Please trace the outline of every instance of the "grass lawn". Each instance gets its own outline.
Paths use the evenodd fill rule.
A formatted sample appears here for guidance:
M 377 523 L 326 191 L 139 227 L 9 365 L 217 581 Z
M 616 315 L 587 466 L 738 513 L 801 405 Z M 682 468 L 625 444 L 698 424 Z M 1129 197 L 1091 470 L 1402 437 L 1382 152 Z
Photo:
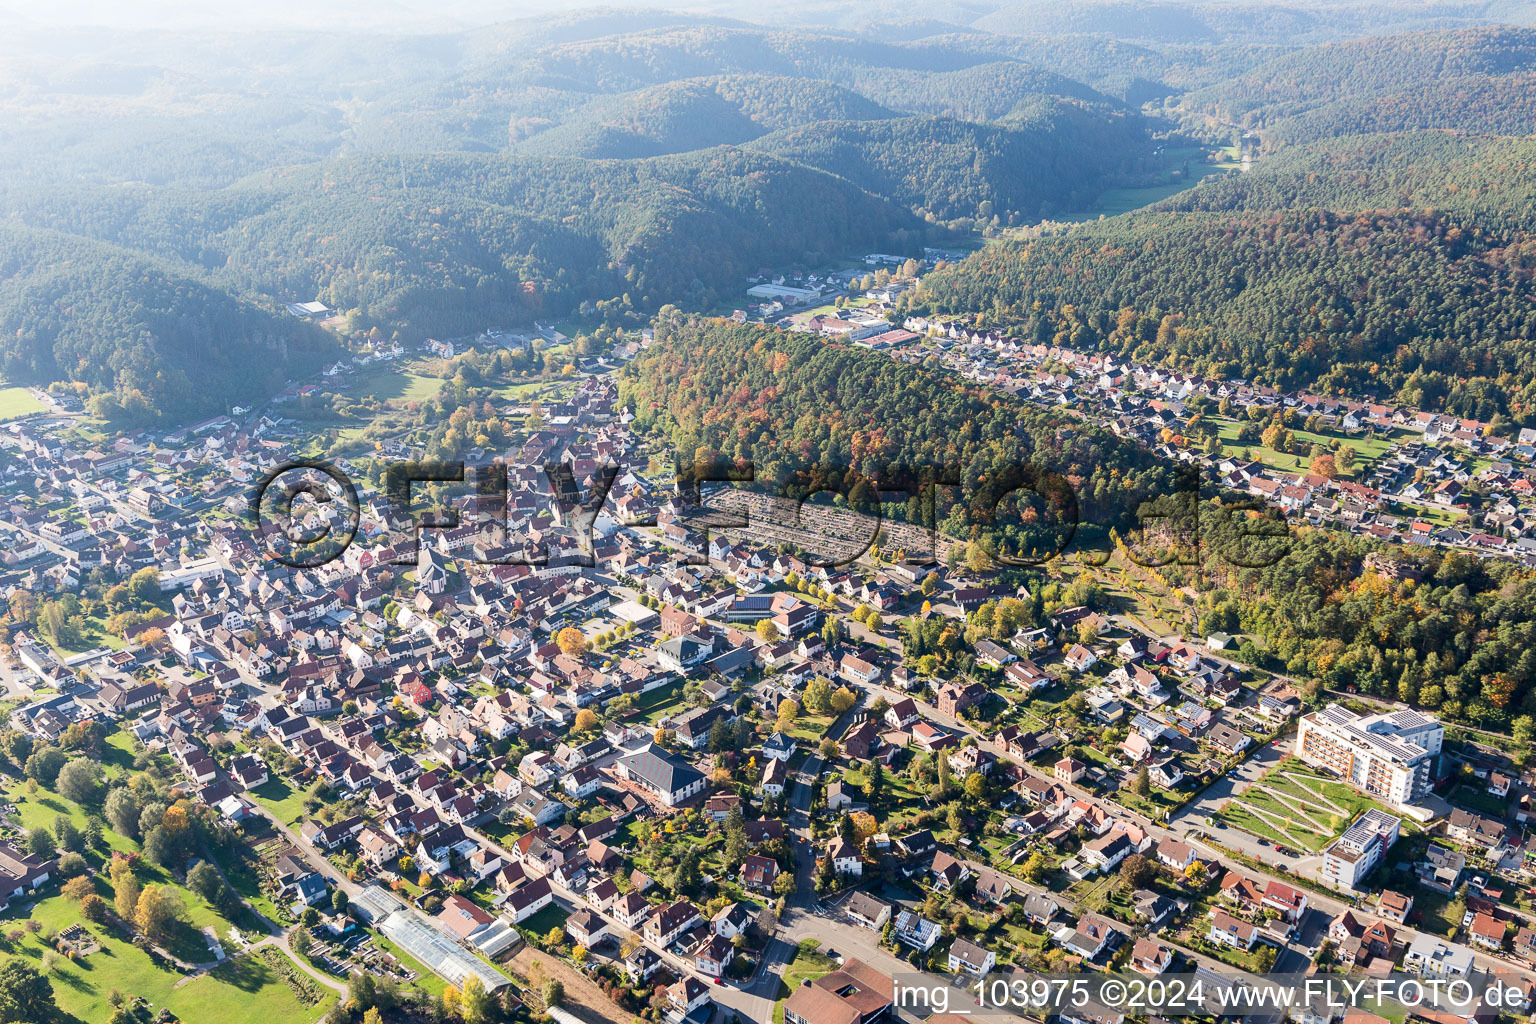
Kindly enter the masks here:
M 47 411 L 48 407 L 31 394 L 28 389 L 21 387 L 0 387 L 0 420 L 7 420 Z
M 1154 820 L 1163 820 L 1164 816 L 1172 813 L 1189 800 L 1187 795 L 1152 786 L 1148 797 L 1144 798 L 1137 795 L 1130 790 L 1128 785 L 1111 794 L 1111 799 L 1132 810 Z
M 388 363 L 376 364 L 360 373 L 344 390 L 353 397 L 372 397 L 381 402 L 397 400 L 404 402 L 421 401 L 434 397 L 443 384 L 442 379 L 417 373 Z
M 1233 146 L 1223 147 L 1227 157 L 1220 162 L 1208 163 L 1204 160 L 1208 147 L 1169 147 L 1163 154 L 1163 173 L 1169 179 L 1150 186 L 1113 188 L 1101 193 L 1095 200 L 1091 209 L 1076 217 L 1068 217 L 1063 219 L 1091 219 L 1100 215 L 1112 216 L 1129 212 L 1163 200 L 1191 188 L 1206 176 L 1240 168 L 1239 158 Z M 1175 170 L 1181 172 L 1181 176 L 1175 179 L 1171 176 Z M 1185 162 L 1189 172 L 1186 177 L 1182 172 Z
M 1464 903 L 1456 902 L 1452 910 L 1453 901 L 1445 895 L 1420 887 L 1414 895 L 1414 907 L 1418 917 L 1418 929 L 1427 934 L 1432 933 L 1438 936 L 1448 936 L 1461 927 L 1461 918 L 1466 909 Z
M 1455 801 L 1480 812 L 1502 819 L 1509 813 L 1508 799 L 1494 796 L 1485 790 L 1475 789 L 1468 786 L 1462 786 L 1452 795 Z
M 281 925 L 293 924 L 293 916 L 286 907 L 279 907 L 262 891 L 259 860 L 253 852 L 246 856 L 236 855 L 215 858 L 232 888 L 261 914 L 269 920 Z
M 172 885 L 187 907 L 189 927 L 180 931 L 164 945 L 175 954 L 190 962 L 204 962 L 209 956 L 206 942 L 200 931 L 210 926 L 223 938 L 233 923 L 246 930 L 259 930 L 260 924 L 243 908 L 235 907 L 233 918 L 228 917 L 178 883 L 171 873 L 146 859 L 140 861 L 138 873 L 143 884 Z M 23 828 L 51 827 L 58 814 L 67 814 L 77 827 L 84 829 L 89 815 L 87 809 L 50 790 L 41 789 L 35 794 L 28 794 L 26 782 L 17 781 L 6 787 L 6 795 L 17 807 L 16 819 Z M 113 778 L 132 770 L 135 740 L 127 733 L 118 729 L 107 736 L 101 759 L 105 776 Z M 98 871 L 104 871 L 109 851 L 141 852 L 139 843 L 121 835 L 97 813 L 106 850 L 87 853 L 87 858 Z M 254 878 L 249 880 L 252 891 L 248 893 L 240 884 L 244 865 L 236 863 L 236 858 L 226 857 L 221 864 L 238 890 L 253 902 L 263 914 L 276 909 L 261 896 Z M 97 876 L 97 889 L 110 902 L 112 894 L 103 874 Z M 156 754 L 157 761 L 166 755 Z
M 1298 428 L 1292 430 L 1297 443 L 1303 445 L 1319 444 L 1326 448 L 1336 441 L 1342 446 L 1348 446 L 1356 452 L 1355 463 L 1347 478 L 1362 480 L 1393 445 L 1411 436 L 1410 432 L 1394 430 L 1388 436 L 1370 435 L 1353 435 L 1330 429 L 1314 432 Z M 1255 459 L 1268 466 L 1287 472 L 1306 472 L 1310 465 L 1310 456 L 1306 454 L 1296 455 L 1278 452 L 1259 443 L 1243 444 L 1237 440 L 1240 421 L 1212 415 L 1212 420 L 1218 424 L 1218 434 L 1223 446 L 1223 454 L 1249 452 Z
M 888 812 L 899 810 L 909 805 L 920 805 L 924 796 L 916 790 L 906 774 L 887 769 L 884 774 L 886 782 L 885 805 Z M 846 786 L 852 786 L 859 794 L 857 798 L 862 801 L 862 791 L 866 778 L 862 767 L 849 767 L 843 771 L 843 780 Z
M 681 709 L 681 694 L 684 681 L 678 680 L 654 689 L 640 696 L 636 706 L 646 724 L 654 724 L 662 718 Z
M 337 998 L 329 989 L 321 989 L 325 999 L 316 1006 L 305 1006 L 281 978 L 260 960 L 248 956 L 178 987 L 182 974 L 157 967 L 149 956 L 106 926 L 85 925 L 103 946 L 101 950 L 75 963 L 61 958 L 51 977 L 58 1005 L 66 1012 L 89 1024 L 107 1020 L 112 1012 L 106 996 L 113 990 L 149 999 L 156 1011 L 165 1007 L 185 1022 L 261 1020 L 267 1024 L 307 1024 L 322 1015 Z M 45 931 L 26 937 L 16 948 L 20 956 L 35 961 L 45 952 L 42 937 L 48 930 L 60 930 L 78 921 L 78 906 L 65 898 L 57 896 L 39 902 L 28 915 L 17 908 L 3 917 L 7 921 L 20 923 L 27 915 L 41 922 Z
M 496 393 L 508 399 L 517 400 L 525 399 L 549 385 L 549 381 L 534 379 L 513 382 L 495 389 Z
M 303 817 L 304 792 L 291 788 L 287 782 L 281 778 L 273 776 L 264 784 L 249 791 L 249 795 L 265 808 L 273 813 L 283 822 L 290 825 L 298 823 Z
M 133 771 L 133 765 L 136 754 L 136 742 L 131 734 L 120 729 L 112 732 L 106 737 L 102 754 L 102 764 L 107 777 L 113 777 Z
M 28 830 L 43 828 L 52 832 L 55 820 L 61 814 L 69 818 L 76 827 L 83 830 L 87 826 L 88 814 L 84 808 L 41 786 L 36 794 L 29 794 L 26 783 L 18 780 L 4 787 L 5 797 L 17 807 L 15 819 L 21 828 Z M 109 825 L 103 828 L 103 840 L 112 851 L 137 852 L 137 844 L 119 835 Z
M 802 710 L 788 732 L 791 737 L 813 747 L 828 735 L 828 729 L 838 716 L 834 713 L 825 715 L 816 715 Z
M 563 926 L 568 915 L 558 904 L 552 903 L 547 906 L 522 922 L 518 927 L 526 933 L 531 934 L 544 935 L 554 928 Z

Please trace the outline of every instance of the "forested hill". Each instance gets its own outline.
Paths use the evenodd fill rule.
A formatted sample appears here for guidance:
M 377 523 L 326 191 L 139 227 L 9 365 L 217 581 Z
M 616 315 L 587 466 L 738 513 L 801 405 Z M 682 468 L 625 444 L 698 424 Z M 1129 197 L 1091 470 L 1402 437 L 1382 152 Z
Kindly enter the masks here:
M 947 118 L 905 118 L 857 122 L 823 122 L 780 131 L 752 142 L 750 147 L 838 174 L 859 186 L 945 220 L 963 217 L 1014 223 L 1087 207 L 1111 182 L 1128 180 L 1148 168 L 1150 149 L 1141 119 L 1087 111 L 1072 103 L 1052 101 L 1021 126 L 976 124 Z
M 648 161 L 598 161 L 457 155 L 356 158 L 261 174 L 234 188 L 216 192 L 88 187 L 0 192 L 0 204 L 13 222 L 76 233 L 182 262 L 188 273 L 270 304 L 317 297 L 335 309 L 359 311 L 362 322 L 420 337 L 569 312 L 587 301 L 642 311 L 670 301 L 706 305 L 760 267 L 886 247 L 906 248 L 948 235 L 835 176 L 758 153 L 722 149 Z
M 969 537 L 972 525 L 989 529 L 1010 551 L 1053 550 L 1066 534 L 1046 510 L 1036 518 L 1013 513 L 991 516 L 981 482 L 1002 480 L 1007 467 L 1030 464 L 1067 477 L 1080 507 L 1079 543 L 1102 542 L 1109 526 L 1127 527 L 1143 499 L 1172 492 L 1172 469 L 1099 428 L 893 360 L 881 353 L 829 343 L 821 338 L 700 317 L 662 316 L 656 321 L 656 343 L 627 366 L 620 383 L 620 404 L 635 411 L 637 429 L 665 436 L 684 459 L 713 454 L 732 462 L 755 462 L 758 485 L 766 489 L 803 482 L 819 463 L 878 477 L 886 468 L 953 466 L 963 474 L 963 495 L 941 527 L 952 536 Z
M 597 100 L 569 114 L 560 125 L 530 134 L 525 142 L 520 136 L 544 125 L 513 123 L 513 146 L 518 153 L 621 158 L 663 155 L 750 141 L 774 130 L 826 120 L 871 120 L 897 116 L 871 99 L 831 83 L 787 77 L 742 75 L 686 80 Z
M 1245 127 L 1263 128 L 1270 143 L 1294 142 L 1362 132 L 1432 129 L 1525 135 L 1536 128 L 1536 29 L 1497 26 L 1366 38 L 1311 47 L 1271 59 L 1242 74 L 1184 96 L 1181 106 Z
M 311 373 L 338 351 L 334 339 L 319 328 L 252 306 L 135 253 L 101 243 L 51 233 L 0 226 L 0 372 L 13 381 L 77 380 L 112 396 L 102 411 L 144 420 L 160 417 L 172 421 L 224 412 L 234 403 L 259 401 L 279 389 L 289 375 Z
M 1034 339 L 1107 349 L 1134 359 L 1287 388 L 1305 387 L 1393 397 L 1407 404 L 1489 420 L 1500 414 L 1523 424 L 1536 422 L 1536 310 L 1532 285 L 1536 239 L 1520 231 L 1491 232 L 1448 213 L 1401 211 L 1341 213 L 1306 211 L 1132 215 L 1063 236 L 995 246 L 926 279 L 909 304 L 918 310 L 983 313 L 983 322 L 1002 325 Z
M 1153 207 L 1158 210 L 1222 212 L 1317 208 L 1351 211 L 1407 208 L 1449 211 L 1485 232 L 1536 231 L 1536 138 L 1461 136 L 1435 131 L 1350 136 L 1282 150 L 1262 160 L 1251 173 L 1208 180 Z

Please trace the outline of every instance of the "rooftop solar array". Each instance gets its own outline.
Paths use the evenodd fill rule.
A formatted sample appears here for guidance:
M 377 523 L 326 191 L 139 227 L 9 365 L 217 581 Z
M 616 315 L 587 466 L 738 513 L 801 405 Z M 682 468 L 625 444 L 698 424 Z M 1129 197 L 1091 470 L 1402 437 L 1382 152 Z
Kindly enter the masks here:
M 1392 759 L 1405 763 L 1411 762 L 1427 754 L 1427 749 L 1417 744 L 1402 740 L 1393 735 L 1397 730 L 1418 728 L 1431 723 L 1413 712 L 1406 713 L 1412 718 L 1402 718 L 1403 712 L 1364 718 L 1338 705 L 1332 705 L 1315 713 L 1318 721 L 1326 722 L 1359 743 L 1374 747 Z

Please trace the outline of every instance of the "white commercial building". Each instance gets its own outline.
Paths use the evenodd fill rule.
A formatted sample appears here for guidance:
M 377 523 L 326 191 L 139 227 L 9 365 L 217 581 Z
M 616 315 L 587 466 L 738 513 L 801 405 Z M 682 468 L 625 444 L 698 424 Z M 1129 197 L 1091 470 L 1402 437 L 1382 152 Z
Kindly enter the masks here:
M 1304 763 L 1331 771 L 1360 791 L 1378 797 L 1395 808 L 1415 803 L 1429 791 L 1435 779 L 1444 733 L 1442 724 L 1414 710 L 1403 709 L 1364 717 L 1336 704 L 1302 717 L 1296 741 L 1296 754 Z

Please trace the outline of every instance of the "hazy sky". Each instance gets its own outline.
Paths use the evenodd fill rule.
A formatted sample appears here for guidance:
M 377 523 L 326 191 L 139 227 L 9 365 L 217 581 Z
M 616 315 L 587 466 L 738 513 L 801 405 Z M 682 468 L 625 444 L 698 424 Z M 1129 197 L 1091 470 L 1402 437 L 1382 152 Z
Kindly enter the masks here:
M 664 4 L 646 0 L 511 0 L 258 0 L 254 3 L 218 4 L 197 0 L 0 0 L 0 32 L 7 28 L 41 28 L 67 26 L 106 26 L 132 28 L 248 29 L 269 27 L 344 28 L 384 31 L 447 31 L 542 13 L 591 6 L 663 6 L 674 9 L 695 9 L 712 5 L 696 0 L 669 0 Z

